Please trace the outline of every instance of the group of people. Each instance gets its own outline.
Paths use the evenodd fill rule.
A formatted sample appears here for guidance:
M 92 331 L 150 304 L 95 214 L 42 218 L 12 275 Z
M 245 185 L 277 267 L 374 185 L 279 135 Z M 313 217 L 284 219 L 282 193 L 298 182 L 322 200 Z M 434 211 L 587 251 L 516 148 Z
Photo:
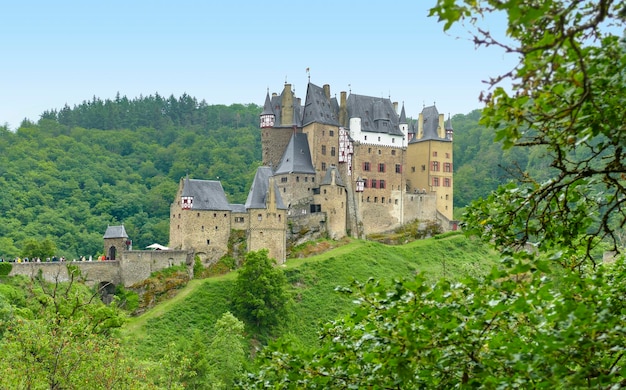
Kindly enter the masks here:
M 6 260 L 2 257 L 0 257 L 0 262 L 6 262 L 4 261 L 15 263 L 24 263 L 35 262 L 39 263 L 44 262 L 64 262 L 68 260 L 63 256 L 60 257 L 54 256 L 53 257 L 49 257 L 44 260 L 38 257 L 32 258 L 30 259 L 27 257 L 22 258 L 20 257 L 11 258 Z M 72 262 L 81 261 L 93 261 L 93 257 L 91 256 L 88 257 L 82 256 L 78 259 L 73 259 Z M 96 259 L 100 261 L 107 260 L 105 256 L 100 256 Z

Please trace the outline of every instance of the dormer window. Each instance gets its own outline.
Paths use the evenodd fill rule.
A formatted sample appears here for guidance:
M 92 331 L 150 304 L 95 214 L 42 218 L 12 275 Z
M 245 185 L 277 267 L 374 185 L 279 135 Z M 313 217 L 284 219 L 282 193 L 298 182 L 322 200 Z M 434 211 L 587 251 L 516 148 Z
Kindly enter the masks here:
M 193 205 L 193 197 L 189 196 L 185 196 L 181 197 L 181 205 L 182 209 L 191 209 Z

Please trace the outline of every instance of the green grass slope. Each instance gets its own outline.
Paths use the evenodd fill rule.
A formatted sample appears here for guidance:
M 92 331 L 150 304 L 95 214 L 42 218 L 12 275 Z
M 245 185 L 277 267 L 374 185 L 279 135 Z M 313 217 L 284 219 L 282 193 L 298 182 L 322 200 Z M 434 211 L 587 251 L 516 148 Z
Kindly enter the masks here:
M 353 306 L 351 298 L 334 290 L 338 286 L 348 287 L 355 280 L 363 282 L 371 278 L 387 283 L 399 278 L 409 278 L 422 271 L 433 281 L 443 277 L 454 279 L 469 275 L 477 276 L 488 272 L 497 261 L 497 255 L 478 241 L 460 235 L 442 239 L 419 240 L 402 246 L 389 246 L 374 242 L 355 240 L 346 245 L 306 259 L 290 259 L 284 267 L 293 299 L 288 316 L 278 333 L 283 335 L 290 334 L 305 345 L 316 343 L 318 329 L 323 322 L 337 318 L 350 312 Z M 148 359 L 157 355 L 168 343 L 191 335 L 196 328 L 210 334 L 217 319 L 230 308 L 230 298 L 236 272 L 220 277 L 193 281 L 178 296 L 131 320 L 124 328 L 124 336 L 139 358 Z

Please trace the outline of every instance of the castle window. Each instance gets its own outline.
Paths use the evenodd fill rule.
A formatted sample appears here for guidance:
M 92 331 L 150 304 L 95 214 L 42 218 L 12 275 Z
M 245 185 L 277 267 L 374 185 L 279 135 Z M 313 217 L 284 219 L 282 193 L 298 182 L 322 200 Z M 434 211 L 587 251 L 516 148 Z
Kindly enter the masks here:
M 224 213 L 224 217 L 227 217 L 227 213 Z
M 374 197 L 374 203 L 377 203 L 378 199 L 378 197 Z
M 378 142 L 382 141 L 381 140 L 381 137 L 378 137 Z
M 451 186 L 451 182 L 450 178 L 444 178 L 443 182 L 443 186 L 445 187 L 449 187 Z
M 329 134 L 332 138 L 334 135 L 334 131 L 333 130 L 329 130 Z
M 281 179 L 281 183 L 286 183 L 288 180 L 288 178 L 286 177 L 282 177 Z
M 321 164 L 321 169 L 322 171 L 326 171 L 327 167 L 326 169 L 326 164 L 327 163 L 323 162 Z
M 201 231 L 204 231 L 204 226 L 201 226 Z
M 210 245 L 210 239 L 207 239 L 207 245 Z
M 443 166 L 443 171 L 446 172 L 452 172 L 452 164 L 450 163 L 444 163 Z
M 437 177 L 433 177 L 432 180 L 432 186 L 437 187 L 439 186 L 439 178 Z
M 367 141 L 367 135 L 365 135 L 364 138 L 365 141 Z M 366 123 L 367 125 L 367 122 Z
M 446 194 L 445 197 L 446 200 L 449 200 L 449 194 Z
M 378 170 L 380 172 L 384 173 L 385 171 L 385 164 L 383 163 L 379 163 Z
M 304 180 L 306 182 L 308 182 L 308 177 L 305 177 Z
M 180 219 L 181 218 L 181 214 L 178 214 L 178 218 Z
M 326 155 L 326 145 L 322 145 L 321 147 L 321 151 L 322 155 Z
M 198 217 L 200 217 L 200 213 L 198 211 L 197 216 Z
M 392 143 L 395 143 L 395 138 L 392 138 Z M 395 151 L 392 150 L 392 155 L 395 155 Z
M 325 130 L 322 130 L 322 136 L 325 136 Z
M 433 157 L 437 157 L 437 151 L 433 151 L 432 154 Z
M 327 192 L 327 191 L 325 188 L 323 192 L 325 195 Z
M 394 149 L 391 150 L 391 155 L 395 156 L 396 154 L 396 150 Z
M 414 173 L 416 170 L 414 166 L 412 168 L 411 166 L 411 171 Z
M 282 216 L 281 214 L 278 214 L 278 219 L 280 223 Z
M 368 179 L 364 179 L 363 182 L 363 188 L 368 188 L 369 186 L 369 181 Z
M 379 179 L 379 188 L 384 189 L 385 187 L 385 180 L 381 179 L 380 181 Z
M 378 155 L 381 155 L 381 151 L 379 148 L 378 153 Z
M 377 188 L 377 181 L 376 179 L 372 179 L 371 182 L 371 188 Z
M 257 217 L 260 222 L 262 219 L 262 214 L 258 214 L 258 217 Z
M 450 158 L 450 153 L 445 153 L 445 157 L 448 158 Z
M 215 226 L 215 230 L 218 230 L 218 226 Z
M 177 229 L 179 230 L 180 229 L 180 225 L 177 225 Z
M 336 149 L 335 147 L 331 147 L 331 156 L 335 156 L 336 154 Z
M 426 170 L 426 166 L 424 165 L 422 165 L 421 168 L 422 171 L 425 171 Z
M 216 218 L 217 214 L 215 213 L 214 212 L 213 217 Z
M 296 176 L 296 182 L 299 182 L 299 176 Z
M 238 223 L 243 223 L 244 221 L 244 217 L 235 217 L 235 222 Z
M 381 197 L 381 203 L 385 203 L 385 197 Z
M 286 193 L 286 187 L 283 187 L 283 192 Z
M 312 177 L 311 180 L 313 182 L 315 182 L 315 177 Z
M 368 148 L 368 154 L 371 154 L 371 148 Z
M 394 202 L 397 206 L 398 203 L 398 199 L 395 199 Z
M 439 162 L 437 161 L 432 161 L 431 164 L 431 170 L 434 171 L 439 171 Z
M 398 173 L 402 173 L 402 168 L 401 164 L 395 164 L 395 172 Z
M 367 200 L 368 204 L 370 202 L 370 198 L 368 195 Z
M 370 171 L 370 163 L 368 162 L 364 162 L 363 165 L 363 170 L 366 171 Z

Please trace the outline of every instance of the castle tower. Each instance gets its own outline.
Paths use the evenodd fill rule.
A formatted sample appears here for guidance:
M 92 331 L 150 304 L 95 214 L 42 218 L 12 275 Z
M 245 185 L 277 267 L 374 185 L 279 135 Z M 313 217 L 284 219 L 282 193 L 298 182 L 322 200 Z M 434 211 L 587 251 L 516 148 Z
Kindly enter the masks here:
M 290 84 L 285 83 L 284 88 L 280 96 L 274 93 L 271 97 L 267 92 L 263 111 L 260 116 L 260 120 L 262 151 L 262 165 L 272 167 L 274 170 L 278 165 L 285 149 L 293 133 L 300 131 L 301 125 L 301 111 L 300 100 L 295 97 Z
M 411 186 L 408 190 L 413 193 L 434 193 L 436 197 L 436 209 L 442 216 L 452 222 L 453 216 L 453 148 L 452 139 L 447 136 L 452 134 L 451 125 L 449 133 L 445 128 L 443 113 L 439 114 L 435 106 L 434 106 L 424 107 L 419 115 L 418 130 L 415 138 L 410 141 L 407 148 L 407 179 Z
M 220 181 L 204 180 L 197 180 L 186 177 L 181 179 L 176 197 L 170 208 L 170 238 L 169 247 L 175 249 L 195 252 L 203 261 L 208 263 L 216 261 L 227 253 L 231 227 L 232 206 L 228 202 Z
M 116 260 L 118 252 L 126 250 L 130 250 L 132 244 L 128 237 L 123 224 L 118 226 L 108 226 L 103 238 L 104 238 L 104 253 L 107 260 Z
M 403 103 L 399 120 L 399 126 L 401 131 L 404 135 L 403 139 L 402 146 L 405 147 L 409 139 L 408 136 L 409 131 L 408 122 L 406 118 L 405 108 Z
M 249 225 L 247 241 L 249 251 L 257 251 L 263 249 L 268 249 L 268 254 L 270 258 L 274 258 L 278 264 L 283 264 L 286 259 L 286 231 L 287 227 L 286 214 L 286 208 L 283 203 L 270 167 L 259 167 L 257 171 L 245 204 L 245 207 L 248 213 Z

